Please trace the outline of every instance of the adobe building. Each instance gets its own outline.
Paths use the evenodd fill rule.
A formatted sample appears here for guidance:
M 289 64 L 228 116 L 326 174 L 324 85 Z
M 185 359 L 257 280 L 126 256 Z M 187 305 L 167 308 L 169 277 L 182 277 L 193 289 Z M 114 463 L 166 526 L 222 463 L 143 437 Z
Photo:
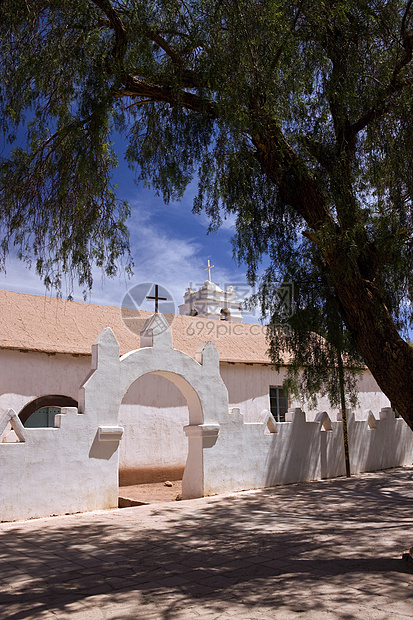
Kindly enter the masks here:
M 345 474 L 341 422 L 325 400 L 320 398 L 317 411 L 309 411 L 305 403 L 288 400 L 282 389 L 286 368 L 276 372 L 268 356 L 264 326 L 243 322 L 234 290 L 223 291 L 209 280 L 197 291 L 187 290 L 179 315 L 157 314 L 0 290 L 0 521 L 113 507 L 117 505 L 118 481 L 123 485 L 183 479 L 183 496 L 187 498 Z M 352 472 L 410 464 L 413 459 L 413 434 L 402 419 L 398 419 L 367 369 L 359 379 L 359 406 L 349 417 Z

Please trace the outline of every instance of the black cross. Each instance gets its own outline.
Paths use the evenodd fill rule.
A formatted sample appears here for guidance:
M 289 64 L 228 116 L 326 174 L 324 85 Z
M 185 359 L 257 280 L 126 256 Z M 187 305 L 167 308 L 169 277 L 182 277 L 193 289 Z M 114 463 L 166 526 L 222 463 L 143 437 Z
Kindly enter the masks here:
M 159 297 L 158 288 L 158 284 L 155 284 L 155 296 L 148 296 L 145 298 L 150 299 L 154 299 L 155 301 L 155 313 L 157 313 L 159 312 L 158 307 L 158 301 L 161 300 L 167 300 L 167 298 L 165 298 Z

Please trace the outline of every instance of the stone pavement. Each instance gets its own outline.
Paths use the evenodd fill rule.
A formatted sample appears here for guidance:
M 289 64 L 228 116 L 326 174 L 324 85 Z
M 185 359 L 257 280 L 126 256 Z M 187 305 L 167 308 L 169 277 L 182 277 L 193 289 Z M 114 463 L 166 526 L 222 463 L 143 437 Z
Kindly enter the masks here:
M 412 467 L 331 480 L 298 484 L 232 495 L 35 520 L 0 524 L 0 618 L 10 620 L 36 619 L 61 620 L 239 619 L 314 620 L 401 620 L 413 617 L 413 570 L 401 557 L 404 550 L 413 545 L 413 471 Z

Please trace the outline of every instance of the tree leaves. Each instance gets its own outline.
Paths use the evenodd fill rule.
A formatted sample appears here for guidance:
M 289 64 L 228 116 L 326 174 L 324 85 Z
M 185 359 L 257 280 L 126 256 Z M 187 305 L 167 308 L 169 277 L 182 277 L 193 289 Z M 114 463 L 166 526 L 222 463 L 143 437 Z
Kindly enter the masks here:
M 355 346 L 393 402 L 398 397 L 400 414 L 411 418 L 409 389 L 401 396 L 413 373 L 413 354 L 396 332 L 409 326 L 411 318 L 413 224 L 412 219 L 413 181 L 410 163 L 413 137 L 411 126 L 413 76 L 412 57 L 413 25 L 411 0 L 315 0 L 287 2 L 280 0 L 73 0 L 4 0 L 0 6 L 0 115 L 5 138 L 17 146 L 1 165 L 0 220 L 4 234 L 3 253 L 15 242 L 25 260 L 33 260 L 46 280 L 58 284 L 63 272 L 72 272 L 89 287 L 93 261 L 114 274 L 116 260 L 127 248 L 126 207 L 117 203 L 110 172 L 117 162 L 111 147 L 114 128 L 123 131 L 129 139 L 127 158 L 139 180 L 154 187 L 167 201 L 178 198 L 195 175 L 200 181 L 194 209 L 207 211 L 214 228 L 224 213 L 237 213 L 235 255 L 247 262 L 250 282 L 256 282 L 261 257 L 268 256 L 269 265 L 258 294 L 264 311 L 272 311 L 273 284 L 299 277 L 302 319 L 318 333 L 328 334 L 328 304 L 334 299 L 333 325 L 339 313 L 346 327 L 341 345 L 352 354 Z M 311 313 L 315 303 L 319 315 Z M 405 379 L 397 370 L 404 367 Z

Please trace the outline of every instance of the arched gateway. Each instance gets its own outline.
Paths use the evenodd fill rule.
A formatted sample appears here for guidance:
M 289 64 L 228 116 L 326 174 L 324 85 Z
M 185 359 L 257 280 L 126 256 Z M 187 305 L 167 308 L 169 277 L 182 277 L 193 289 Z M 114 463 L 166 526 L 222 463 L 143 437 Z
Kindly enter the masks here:
M 219 371 L 219 357 L 215 347 L 211 342 L 205 344 L 194 359 L 184 353 L 173 348 L 171 329 L 162 314 L 155 314 L 146 323 L 141 333 L 141 348 L 119 357 L 119 345 L 111 329 L 107 328 L 103 330 L 92 348 L 92 373 L 80 390 L 79 405 L 82 412 L 98 419 L 100 441 L 114 441 L 116 437 L 120 438 L 122 430 L 118 425 L 118 419 L 121 402 L 129 387 L 142 376 L 150 373 L 162 376 L 172 382 L 181 392 L 186 399 L 189 412 L 189 425 L 184 428 L 188 438 L 188 456 L 182 483 L 182 498 L 202 497 L 210 491 L 208 481 L 214 472 L 206 472 L 207 463 L 204 457 L 204 451 L 215 446 L 223 417 L 228 415 L 228 393 Z M 116 469 L 111 477 L 111 485 L 117 484 L 118 458 L 113 464 Z

